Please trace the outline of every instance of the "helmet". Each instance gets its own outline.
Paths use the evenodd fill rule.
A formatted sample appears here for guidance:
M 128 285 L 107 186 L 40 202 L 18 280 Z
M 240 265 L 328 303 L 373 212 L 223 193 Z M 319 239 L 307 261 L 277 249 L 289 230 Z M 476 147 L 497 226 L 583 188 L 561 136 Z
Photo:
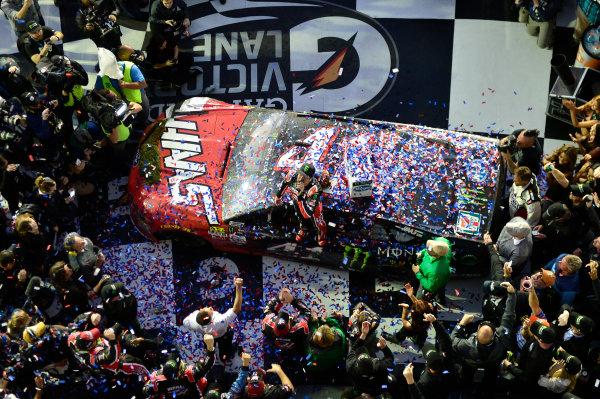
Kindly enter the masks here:
M 36 106 L 40 104 L 41 100 L 37 92 L 33 91 L 29 91 L 24 93 L 21 95 L 21 101 L 24 106 L 29 107 Z
M 310 178 L 311 178 L 314 176 L 315 172 L 315 168 L 313 165 L 306 163 L 305 163 L 298 169 L 298 173 L 300 173 Z

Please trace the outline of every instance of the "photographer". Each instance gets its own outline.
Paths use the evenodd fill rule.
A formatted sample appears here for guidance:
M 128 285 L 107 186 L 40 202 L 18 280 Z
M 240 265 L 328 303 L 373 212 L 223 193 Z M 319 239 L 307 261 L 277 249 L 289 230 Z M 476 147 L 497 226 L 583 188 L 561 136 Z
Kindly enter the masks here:
M 188 37 L 190 34 L 188 30 L 190 22 L 187 6 L 183 0 L 156 0 L 152 5 L 149 21 L 152 34 L 163 33 L 172 36 L 177 36 L 182 35 Z
M 76 23 L 79 30 L 84 36 L 92 40 L 99 49 L 100 47 L 109 49 L 118 48 L 121 44 L 121 33 L 117 18 L 119 14 L 119 9 L 113 0 L 81 0 L 81 7 L 75 18 Z
M 1 8 L 9 22 L 16 36 L 19 37 L 26 32 L 26 25 L 22 22 L 32 20 L 38 22 L 43 21 L 38 0 L 2 0 L 1 4 Z
M 540 163 L 543 151 L 540 143 L 537 138 L 540 132 L 535 129 L 525 129 L 521 130 L 516 130 L 508 136 L 502 139 L 499 143 L 499 150 L 502 156 L 507 162 L 508 168 L 512 174 L 518 167 L 527 166 L 536 176 L 540 171 Z
M 20 108 L 0 96 L 0 150 L 5 153 L 13 154 L 12 158 L 19 160 L 25 158 L 28 146 L 26 139 L 24 141 L 27 124 L 26 116 L 20 115 Z
M 136 123 L 144 125 L 149 113 L 149 100 L 144 90 L 147 86 L 146 80 L 141 71 L 135 64 L 127 61 L 118 61 L 113 53 L 101 47 L 98 52 L 99 62 L 100 68 L 94 88 L 94 92 L 100 93 L 105 97 L 110 99 L 117 98 L 120 100 L 125 100 L 129 106 L 129 114 L 136 114 Z
M 126 142 L 130 135 L 130 123 L 131 115 L 141 111 L 141 105 L 134 102 L 127 103 L 121 100 L 111 90 L 102 90 L 98 92 L 94 91 L 84 96 L 82 102 L 84 108 L 88 111 L 95 121 L 100 127 L 105 136 L 101 141 L 94 143 L 94 148 L 100 148 L 109 146 L 115 162 L 111 162 L 111 166 L 117 169 L 122 168 L 128 168 L 128 165 L 125 152 Z
M 179 48 L 173 39 L 160 33 L 153 36 L 147 49 L 148 56 L 147 61 L 153 66 L 149 76 L 154 79 L 170 83 L 176 86 L 180 86 L 187 82 L 190 78 L 200 71 L 197 69 L 191 69 L 193 62 L 193 56 L 189 53 L 180 52 Z
M 38 23 L 34 21 L 29 21 L 27 24 L 27 29 L 28 35 L 23 42 L 23 51 L 26 58 L 31 60 L 37 67 L 41 62 L 41 66 L 51 64 L 50 58 L 54 55 L 64 55 L 62 48 L 56 45 L 57 42 L 62 40 L 64 36 L 62 33 L 46 26 L 42 26 Z
M 21 75 L 19 66 L 17 64 L 11 57 L 0 67 L 0 95 L 9 101 L 12 97 L 19 98 L 24 92 L 33 91 L 33 86 L 30 80 L 22 75 Z
M 41 144 L 41 146 L 35 146 L 36 150 L 34 157 L 40 159 L 56 159 L 59 155 L 59 150 L 62 146 L 62 140 L 60 136 L 63 124 L 54 111 L 58 105 L 58 100 L 48 101 L 47 96 L 39 95 L 36 91 L 22 94 L 21 100 L 25 109 L 27 120 L 28 130 L 35 142 Z

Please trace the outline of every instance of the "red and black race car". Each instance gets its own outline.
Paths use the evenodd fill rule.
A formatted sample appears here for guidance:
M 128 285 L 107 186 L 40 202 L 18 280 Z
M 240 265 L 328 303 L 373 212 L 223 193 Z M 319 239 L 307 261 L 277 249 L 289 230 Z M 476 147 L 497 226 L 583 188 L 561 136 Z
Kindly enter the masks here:
M 503 192 L 504 168 L 498 160 L 497 140 L 474 135 L 418 126 L 227 104 L 213 99 L 203 97 L 188 99 L 168 109 L 165 115 L 146 130 L 135 156 L 129 180 L 131 214 L 138 231 L 151 240 L 181 238 L 219 250 L 275 255 L 332 266 L 382 270 L 402 269 L 431 236 L 446 236 L 453 244 L 454 266 L 461 275 L 480 275 L 488 255 L 481 256 L 483 234 L 490 229 Z M 276 205 L 275 194 L 287 173 L 294 173 L 302 163 L 313 163 L 324 187 L 322 201 L 328 230 L 326 246 L 318 247 L 313 236 L 298 244 L 294 238 L 299 227 L 288 198 L 284 197 L 283 205 Z

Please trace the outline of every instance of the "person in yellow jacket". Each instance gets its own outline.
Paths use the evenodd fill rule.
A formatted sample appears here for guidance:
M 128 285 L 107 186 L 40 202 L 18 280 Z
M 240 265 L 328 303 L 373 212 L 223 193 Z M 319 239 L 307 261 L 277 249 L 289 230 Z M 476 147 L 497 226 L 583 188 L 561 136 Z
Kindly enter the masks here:
M 147 86 L 146 80 L 141 71 L 136 65 L 128 61 L 118 61 L 114 54 L 108 50 L 103 48 L 99 48 L 98 53 L 100 70 L 93 90 L 99 92 L 106 97 L 108 91 L 114 93 L 119 99 L 129 101 L 130 114 L 136 114 L 136 123 L 142 125 L 144 124 L 148 116 L 149 110 L 149 101 L 144 90 Z

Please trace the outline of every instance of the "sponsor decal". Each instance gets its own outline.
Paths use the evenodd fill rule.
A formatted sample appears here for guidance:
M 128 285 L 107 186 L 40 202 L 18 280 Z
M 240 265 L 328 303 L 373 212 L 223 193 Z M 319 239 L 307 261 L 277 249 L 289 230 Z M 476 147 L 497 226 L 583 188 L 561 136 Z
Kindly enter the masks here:
M 481 214 L 473 212 L 469 212 L 460 210 L 458 215 L 456 229 L 458 233 L 473 235 L 478 235 L 481 225 Z
M 174 230 L 179 230 L 187 232 L 191 232 L 192 231 L 188 228 L 185 228 L 181 226 L 177 225 L 167 224 L 161 224 L 160 227 L 161 229 Z
M 181 88 L 181 95 L 188 97 L 208 94 L 223 101 L 243 105 L 353 115 L 359 115 L 371 109 L 385 97 L 395 82 L 399 59 L 396 47 L 389 33 L 373 18 L 351 9 L 319 1 L 252 1 L 230 0 L 224 6 L 215 2 L 195 4 L 188 7 L 193 21 L 190 29 L 196 68 L 200 68 L 203 73 Z M 176 95 L 175 91 L 154 93 L 164 99 Z
M 195 122 L 190 120 L 177 120 L 171 119 L 165 125 L 166 129 L 161 138 L 161 146 L 163 150 L 169 150 L 170 154 L 163 158 L 164 167 L 174 171 L 174 175 L 168 178 L 169 191 L 174 204 L 184 204 L 190 206 L 196 206 L 201 203 L 204 209 L 204 213 L 209 224 L 214 225 L 219 224 L 214 204 L 211 187 L 204 184 L 194 183 L 193 180 L 207 173 L 206 157 L 202 157 L 203 153 L 200 135 L 190 133 L 198 130 Z
M 212 238 L 220 240 L 228 240 L 228 234 L 226 228 L 217 226 L 210 226 L 209 230 L 209 234 Z

